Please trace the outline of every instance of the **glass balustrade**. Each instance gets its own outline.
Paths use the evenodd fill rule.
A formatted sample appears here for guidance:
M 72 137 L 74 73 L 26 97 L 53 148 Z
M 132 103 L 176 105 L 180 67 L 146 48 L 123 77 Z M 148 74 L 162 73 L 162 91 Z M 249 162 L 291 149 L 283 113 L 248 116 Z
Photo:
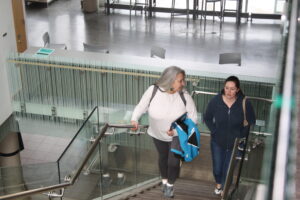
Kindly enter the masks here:
M 157 181 L 159 176 L 156 160 L 157 160 L 157 154 L 150 138 L 146 133 L 146 129 L 141 129 L 137 132 L 133 132 L 127 128 L 116 128 L 108 127 L 105 133 L 107 135 L 101 139 L 82 169 L 77 180 L 72 187 L 67 188 L 64 192 L 64 196 L 69 198 L 90 199 L 113 196 L 125 191 L 133 189 L 150 181 Z M 103 116 L 111 123 L 128 124 L 128 119 L 126 119 L 126 111 L 123 106 L 119 105 L 111 108 L 112 112 L 108 112 L 97 107 L 93 110 L 61 156 L 57 162 L 59 171 L 60 183 L 70 181 L 76 174 L 91 147 L 100 133 L 105 128 L 102 124 Z M 113 112 L 114 109 L 119 112 Z
M 70 142 L 67 147 L 58 160 L 58 165 L 60 174 L 60 178 L 61 182 L 65 182 L 64 181 L 73 177 L 78 169 L 85 158 L 90 147 L 93 139 L 99 134 L 98 127 L 98 116 L 99 114 L 97 109 L 95 108 L 91 114 L 87 119 L 74 137 Z
M 99 157 L 91 166 L 91 171 L 100 174 L 100 188 L 104 197 L 107 197 L 118 194 L 127 190 L 133 189 L 152 180 L 157 180 L 159 176 L 157 164 L 157 154 L 152 144 L 151 138 L 143 132 L 142 134 L 131 133 L 131 131 L 127 129 L 119 129 L 117 128 L 113 131 L 108 128 L 107 136 L 103 138 L 100 144 L 101 148 Z
M 157 80 L 159 71 L 147 71 L 151 67 L 147 64 L 139 66 L 134 66 L 118 63 L 111 60 L 110 62 L 92 61 L 87 62 L 74 60 L 70 61 L 65 58 L 53 57 L 50 60 L 29 55 L 17 55 L 11 57 L 8 62 L 8 70 L 11 75 L 11 90 L 13 94 L 13 103 L 15 112 L 23 116 L 37 115 L 46 116 L 57 117 L 57 120 L 68 119 L 82 120 L 90 110 L 96 106 L 100 106 L 100 122 L 106 122 L 121 123 L 129 120 L 133 109 L 146 89 Z M 241 81 L 241 87 L 247 96 L 272 99 L 275 91 L 275 81 L 267 78 L 265 79 L 257 78 L 257 81 L 246 81 L 254 78 L 246 76 Z M 217 78 L 200 75 L 194 76 L 200 72 L 190 70 L 187 74 L 187 82 L 186 87 L 189 92 L 197 90 L 216 93 L 220 91 L 223 84 L 224 78 Z M 258 119 L 264 121 L 265 125 L 264 127 L 268 127 L 270 108 L 270 103 L 266 101 L 258 101 L 254 99 L 252 101 Z M 207 104 L 213 95 L 210 94 L 196 95 L 194 99 L 199 113 L 200 131 L 204 132 L 208 131 L 206 127 L 201 120 Z M 125 115 L 118 114 L 123 111 Z
M 37 189 L 70 182 L 78 175 L 78 179 L 72 187 L 67 188 L 64 192 L 64 196 L 69 198 L 90 199 L 99 197 L 116 195 L 122 191 L 128 190 L 157 179 L 159 176 L 156 163 L 157 155 L 152 145 L 152 142 L 149 136 L 145 134 L 146 129 L 141 129 L 137 132 L 132 132 L 127 128 L 106 128 L 99 123 L 99 109 L 96 107 L 83 123 L 83 124 L 68 145 L 57 161 L 52 163 L 38 163 L 30 165 L 23 165 L 19 167 L 13 167 L 1 168 L 1 196 L 16 193 L 21 191 Z M 90 149 L 102 130 L 106 130 L 107 136 L 101 139 L 92 152 Z M 109 118 L 111 122 L 118 121 L 121 116 L 124 120 L 124 113 L 120 112 L 118 117 L 114 114 Z M 106 174 L 110 175 L 107 178 Z M 85 160 L 89 156 L 89 158 Z

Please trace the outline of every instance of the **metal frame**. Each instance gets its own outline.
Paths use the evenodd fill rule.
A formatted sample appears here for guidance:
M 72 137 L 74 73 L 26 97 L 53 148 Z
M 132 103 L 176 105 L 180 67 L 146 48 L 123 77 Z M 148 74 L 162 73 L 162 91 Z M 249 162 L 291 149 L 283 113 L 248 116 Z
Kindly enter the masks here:
M 192 91 L 191 96 L 197 95 L 200 94 L 217 95 L 219 93 L 211 92 L 202 91 L 198 91 L 194 90 L 196 91 Z M 258 100 L 266 101 L 270 103 L 272 103 L 275 101 L 271 99 L 263 98 L 259 97 L 247 96 L 247 99 L 251 99 Z
M 184 9 L 180 8 L 176 9 L 161 7 L 153 7 L 152 5 L 152 1 L 150 1 L 149 4 L 148 12 L 150 13 L 148 15 L 151 19 L 152 15 L 152 12 L 173 13 L 172 12 L 183 14 L 187 14 L 187 9 Z M 281 14 L 269 14 L 251 13 L 251 19 L 265 19 L 280 20 L 281 18 Z M 107 0 L 105 5 L 106 9 L 106 14 L 109 15 L 110 13 L 110 8 L 121 9 L 129 10 L 131 9 L 130 5 L 126 4 L 111 4 L 110 5 L 109 0 Z M 199 0 L 194 0 L 194 4 L 193 8 L 188 11 L 189 13 L 193 15 L 193 19 L 196 20 L 198 15 L 204 15 L 205 11 L 201 10 L 199 10 Z M 246 0 L 245 3 L 245 12 L 244 12 L 239 13 L 239 18 L 244 18 L 248 19 L 250 15 L 248 11 L 248 0 Z M 236 14 L 231 12 L 224 12 L 223 15 L 225 17 L 236 17 Z M 208 11 L 207 10 L 206 15 L 212 15 L 213 13 L 212 11 Z

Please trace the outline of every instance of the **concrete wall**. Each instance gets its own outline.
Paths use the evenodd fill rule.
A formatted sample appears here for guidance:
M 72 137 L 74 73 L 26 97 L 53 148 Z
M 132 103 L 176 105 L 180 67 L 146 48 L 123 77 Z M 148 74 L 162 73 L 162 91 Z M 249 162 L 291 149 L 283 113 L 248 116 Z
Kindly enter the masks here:
M 15 29 L 14 30 L 13 14 L 11 0 L 1 0 L 0 3 L 0 100 L 0 125 L 10 116 L 12 112 L 12 108 L 11 103 L 9 91 L 8 80 L 6 69 L 6 59 L 10 52 L 16 52 Z

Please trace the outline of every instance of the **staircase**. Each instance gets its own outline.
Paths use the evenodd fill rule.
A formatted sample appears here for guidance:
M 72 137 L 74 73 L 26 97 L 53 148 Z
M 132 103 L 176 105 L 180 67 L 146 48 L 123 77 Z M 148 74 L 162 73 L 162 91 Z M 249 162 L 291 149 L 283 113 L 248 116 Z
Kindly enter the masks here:
M 207 181 L 191 180 L 179 178 L 176 182 L 174 186 L 175 188 L 174 194 L 174 198 L 172 199 L 179 200 L 217 200 L 221 199 L 221 197 L 216 195 L 213 193 L 214 187 L 214 183 L 212 182 Z M 161 185 L 156 185 L 152 187 L 144 190 L 143 190 L 136 194 L 132 194 L 124 197 L 115 198 L 109 199 L 112 200 L 117 200 L 115 199 L 124 200 L 141 200 L 166 199 L 163 194 L 161 189 Z

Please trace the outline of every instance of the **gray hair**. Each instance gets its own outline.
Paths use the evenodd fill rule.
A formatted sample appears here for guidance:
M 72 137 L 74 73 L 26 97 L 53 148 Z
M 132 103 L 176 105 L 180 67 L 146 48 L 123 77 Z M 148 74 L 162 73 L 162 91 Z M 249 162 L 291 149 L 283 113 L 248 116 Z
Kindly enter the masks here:
M 167 68 L 166 68 L 163 72 L 159 79 L 156 81 L 156 85 L 162 88 L 166 91 L 170 91 L 172 87 L 172 85 L 176 79 L 176 76 L 181 73 L 185 76 L 185 71 L 182 69 L 176 66 L 171 66 Z

